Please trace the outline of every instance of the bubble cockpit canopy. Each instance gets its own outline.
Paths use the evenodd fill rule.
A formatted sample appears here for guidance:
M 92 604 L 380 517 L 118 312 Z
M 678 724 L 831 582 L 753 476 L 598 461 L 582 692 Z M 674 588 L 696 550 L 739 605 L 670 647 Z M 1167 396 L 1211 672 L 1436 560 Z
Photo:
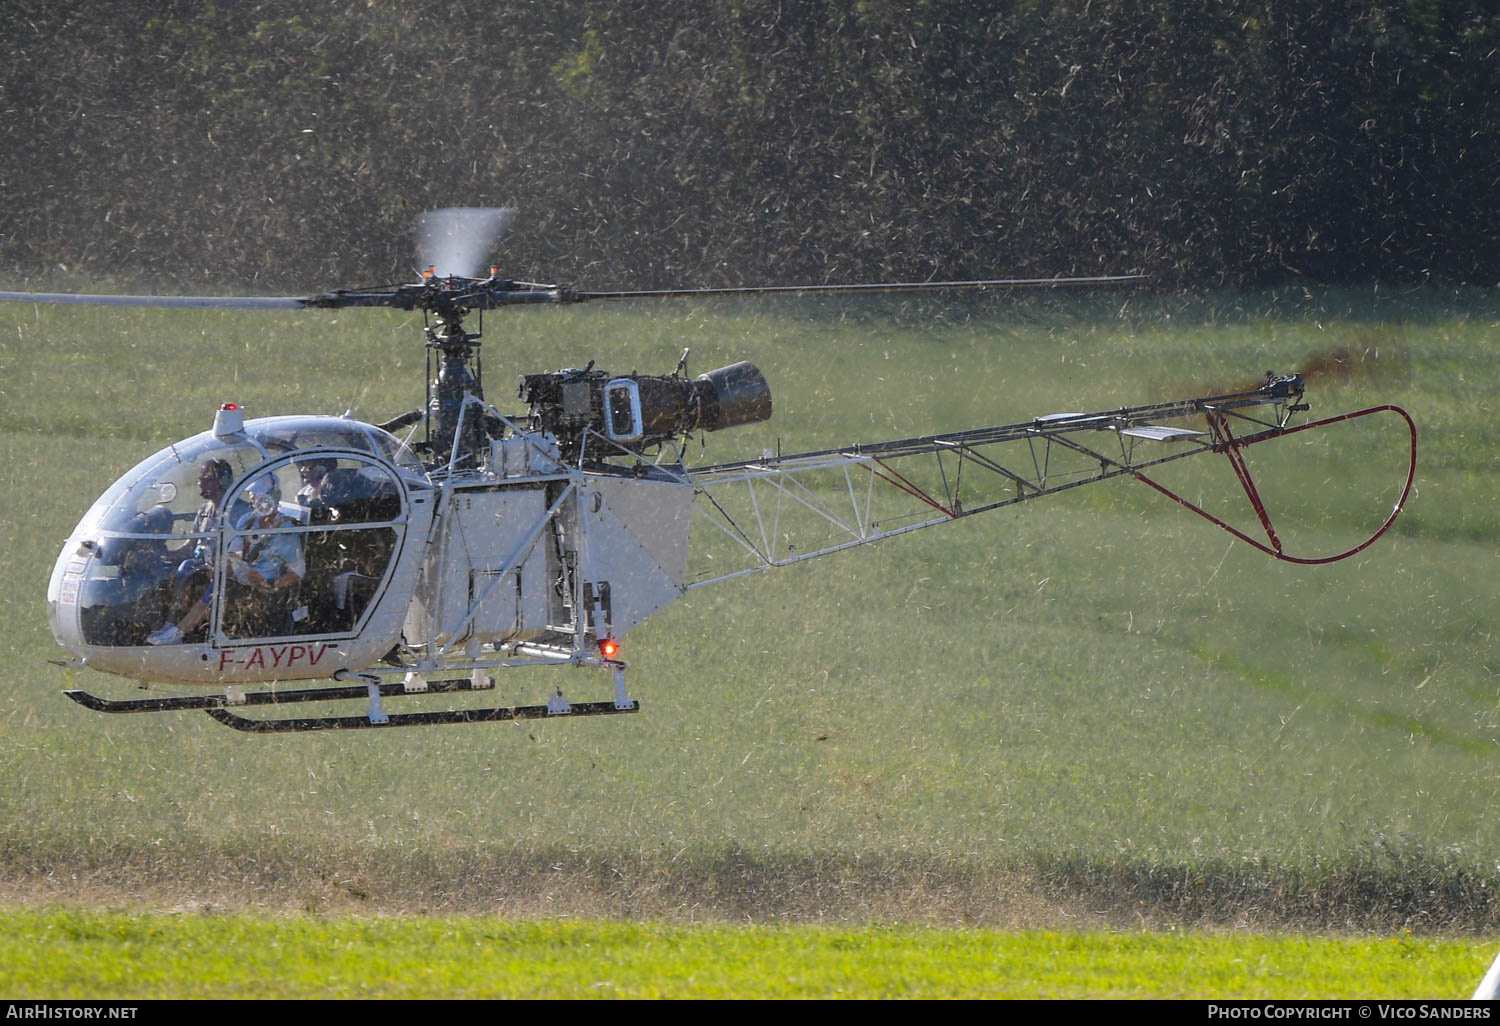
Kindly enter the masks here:
M 353 630 L 363 607 L 349 601 L 347 581 L 378 583 L 384 577 L 404 513 L 403 494 L 430 487 L 420 462 L 396 437 L 378 428 L 343 418 L 307 416 L 274 417 L 242 422 L 235 407 L 224 408 L 213 429 L 164 448 L 129 470 L 94 503 L 72 534 L 59 559 L 49 591 L 49 611 L 59 642 L 74 634 L 59 617 L 59 601 L 79 612 L 78 639 L 90 646 L 139 646 L 153 629 L 174 618 L 196 584 L 190 573 L 211 573 L 219 547 L 245 546 L 239 535 L 255 517 L 259 526 L 301 532 L 283 547 L 296 551 L 296 577 L 307 577 L 302 596 L 342 574 L 339 608 L 318 619 L 300 619 L 285 632 Z M 319 524 L 349 532 L 336 539 L 335 555 L 311 560 L 318 570 L 306 570 L 303 552 L 323 538 Z M 226 618 L 220 631 L 233 628 Z
M 211 430 L 166 447 L 133 467 L 94 503 L 73 534 L 75 539 L 94 539 L 107 549 L 112 539 L 121 538 L 165 544 L 172 539 L 185 539 L 193 535 L 195 515 L 206 499 L 204 477 L 216 475 L 221 493 L 257 465 L 281 455 L 314 448 L 350 449 L 374 454 L 397 468 L 406 477 L 425 482 L 425 474 L 417 457 L 393 435 L 371 425 L 336 417 L 286 416 L 247 421 L 242 432 L 220 435 Z

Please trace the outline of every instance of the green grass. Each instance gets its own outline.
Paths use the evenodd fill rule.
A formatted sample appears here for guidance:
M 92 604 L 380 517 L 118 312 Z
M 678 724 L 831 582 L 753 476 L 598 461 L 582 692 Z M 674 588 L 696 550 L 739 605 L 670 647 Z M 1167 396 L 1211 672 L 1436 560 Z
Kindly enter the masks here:
M 375 312 L 329 314 L 0 308 L 0 651 L 9 670 L 0 686 L 0 884 L 51 900 L 203 900 L 224 890 L 240 905 L 341 910 L 363 904 L 336 881 L 350 881 L 376 909 L 594 914 L 680 919 L 758 918 L 765 894 L 784 919 L 1058 925 L 1059 909 L 1086 922 L 1485 932 L 1500 929 L 1500 825 L 1493 813 L 1500 734 L 1494 631 L 1499 372 L 1492 340 L 1500 314 L 1488 293 L 1397 297 L 1287 295 L 938 305 L 887 301 L 532 310 L 487 320 L 484 352 L 491 397 L 507 408 L 512 374 L 578 364 L 667 372 L 687 345 L 695 372 L 748 358 L 765 370 L 777 402 L 772 423 L 708 436 L 709 459 L 729 459 L 777 444 L 790 451 L 1190 395 L 1245 383 L 1342 346 L 1358 357 L 1350 374 L 1310 382 L 1315 416 L 1391 401 L 1409 407 L 1423 431 L 1417 494 L 1391 536 L 1347 563 L 1312 569 L 1273 563 L 1141 487 L 1109 484 L 687 596 L 625 639 L 632 688 L 645 712 L 625 718 L 299 737 L 242 737 L 197 714 L 105 718 L 68 704 L 41 608 L 48 571 L 72 524 L 122 470 L 166 442 L 204 429 L 221 400 L 242 401 L 253 415 L 346 410 L 376 421 L 420 404 L 423 355 L 411 319 Z M 1393 438 L 1369 421 L 1292 455 L 1275 499 L 1308 524 L 1295 537 L 1310 547 L 1348 545 L 1391 503 Z M 506 674 L 500 699 L 534 702 L 560 679 L 557 672 Z M 868 865 L 899 867 L 903 886 L 872 900 Z M 722 868 L 738 859 L 763 868 L 762 891 Z M 125 697 L 134 687 L 87 674 L 73 682 Z M 560 877 L 489 868 L 560 865 Z M 1188 486 L 1211 490 L 1217 479 L 1187 475 Z M 562 670 L 570 694 L 589 683 Z
M 43 910 L 0 914 L 0 987 L 11 999 L 296 998 L 1175 998 L 1212 996 L 1226 999 L 1467 998 L 1487 968 L 1492 952 L 1475 941 L 1320 937 L 1270 938 L 1217 935 L 1024 931 L 1014 933 L 888 926 L 866 928 L 674 925 L 588 921 L 509 922 L 497 919 L 274 919 L 216 914 L 140 914 Z

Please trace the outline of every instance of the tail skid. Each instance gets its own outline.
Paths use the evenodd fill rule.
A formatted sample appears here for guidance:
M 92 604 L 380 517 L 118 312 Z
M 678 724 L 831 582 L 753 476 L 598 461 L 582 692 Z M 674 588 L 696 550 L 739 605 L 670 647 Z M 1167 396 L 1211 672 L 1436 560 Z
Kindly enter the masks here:
M 1243 439 L 1234 438 L 1227 419 L 1218 414 L 1210 414 L 1209 421 L 1216 439 L 1215 451 L 1222 452 L 1231 462 L 1237 478 L 1266 532 L 1269 544 L 1261 542 L 1234 527 L 1139 471 L 1133 472 L 1136 478 L 1256 549 L 1279 560 L 1302 565 L 1322 565 L 1337 562 L 1359 553 L 1379 539 L 1393 524 L 1404 508 L 1413 486 L 1417 460 L 1417 433 L 1414 421 L 1404 409 L 1393 405 L 1382 405 L 1315 421 L 1294 427 Z M 1255 443 L 1386 412 L 1396 414 L 1406 422 L 1410 443 L 1407 473 L 1400 495 L 1391 512 L 1378 529 L 1358 545 L 1333 555 L 1318 557 L 1300 557 L 1286 554 L 1242 454 L 1245 447 Z

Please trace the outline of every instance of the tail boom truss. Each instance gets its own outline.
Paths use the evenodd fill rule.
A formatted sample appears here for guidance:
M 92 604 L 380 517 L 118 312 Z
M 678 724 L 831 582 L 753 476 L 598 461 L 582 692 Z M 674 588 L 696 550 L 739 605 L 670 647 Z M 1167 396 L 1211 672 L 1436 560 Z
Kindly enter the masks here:
M 783 456 L 768 452 L 760 458 L 690 470 L 696 489 L 694 513 L 743 554 L 743 567 L 725 571 L 721 562 L 687 578 L 688 590 L 809 559 L 1118 477 L 1130 477 L 1149 485 L 1264 552 L 1290 562 L 1323 563 L 1349 557 L 1375 541 L 1398 516 L 1411 489 L 1416 459 L 1416 431 L 1410 417 L 1397 406 L 1381 406 L 1289 427 L 1291 416 L 1306 410 L 1300 376 L 1270 376 L 1256 389 L 1086 414 L 1055 414 L 1020 423 Z M 1331 557 L 1305 558 L 1286 555 L 1242 453 L 1247 446 L 1385 411 L 1403 417 L 1410 431 L 1410 459 L 1405 486 L 1392 514 L 1373 536 L 1354 548 Z M 1268 536 L 1269 544 L 1260 542 L 1166 488 L 1145 472 L 1155 467 L 1205 453 L 1225 454 Z M 1194 417 L 1205 418 L 1206 431 L 1168 424 Z M 798 538 L 815 539 L 799 548 Z

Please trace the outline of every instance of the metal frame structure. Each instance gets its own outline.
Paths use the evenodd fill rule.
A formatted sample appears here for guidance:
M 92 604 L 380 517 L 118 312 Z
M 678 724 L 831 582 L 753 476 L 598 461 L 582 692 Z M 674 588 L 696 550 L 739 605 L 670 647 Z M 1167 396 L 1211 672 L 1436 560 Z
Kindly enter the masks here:
M 1290 427 L 1290 417 L 1307 409 L 1299 376 L 1269 377 L 1258 389 L 1088 414 L 1056 414 L 1014 424 L 786 456 L 767 453 L 762 458 L 694 470 L 690 476 L 700 493 L 695 511 L 748 555 L 749 567 L 692 579 L 686 587 L 695 588 L 801 561 L 1114 478 L 1129 477 L 1145 483 L 1264 552 L 1284 561 L 1311 564 L 1331 563 L 1362 550 L 1387 530 L 1405 504 L 1413 483 L 1416 459 L 1416 429 L 1407 412 L 1391 405 L 1375 407 Z M 1350 550 L 1329 556 L 1301 557 L 1285 553 L 1243 456 L 1246 446 L 1386 411 L 1402 417 L 1411 435 L 1406 479 L 1391 514 L 1373 535 Z M 1262 543 L 1166 488 L 1146 473 L 1151 468 L 1206 453 L 1225 454 L 1270 540 Z M 829 540 L 799 547 L 784 526 L 789 510 L 811 514 L 828 526 Z M 906 508 L 876 516 L 877 497 L 888 499 L 890 488 L 907 497 Z M 741 493 L 749 513 L 733 514 L 724 496 L 733 489 Z M 1171 426 L 1165 422 L 1203 417 L 1207 430 Z M 936 489 L 917 485 L 914 465 L 925 465 L 926 478 L 938 482 Z M 1012 494 L 996 497 L 997 478 Z M 1172 444 L 1173 451 L 1163 454 L 1155 445 Z M 1230 425 L 1239 424 L 1246 433 L 1236 434 Z

